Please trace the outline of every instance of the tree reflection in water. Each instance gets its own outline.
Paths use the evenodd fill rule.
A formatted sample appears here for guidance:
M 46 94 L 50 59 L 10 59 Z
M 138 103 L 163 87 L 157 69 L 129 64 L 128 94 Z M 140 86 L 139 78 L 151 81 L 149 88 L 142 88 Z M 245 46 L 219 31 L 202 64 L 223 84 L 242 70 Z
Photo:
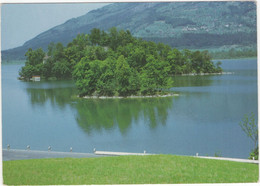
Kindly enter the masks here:
M 46 102 L 50 102 L 51 106 L 53 107 L 57 106 L 61 109 L 62 109 L 70 103 L 71 103 L 73 95 L 76 95 L 77 92 L 75 88 L 51 88 L 47 89 L 41 88 L 27 88 L 27 92 L 30 98 L 30 99 L 32 106 L 38 105 L 43 106 Z
M 110 99 L 102 100 L 98 99 L 80 100 L 76 105 L 78 115 L 77 116 L 77 121 L 83 130 L 89 134 L 94 130 L 97 131 L 102 131 L 102 129 L 109 130 L 118 127 L 121 133 L 122 134 L 126 134 L 132 123 L 137 123 L 138 120 L 142 118 L 145 122 L 152 129 L 160 124 L 165 126 L 168 115 L 168 111 L 173 106 L 172 97 L 168 97 L 166 98 L 140 98 L 134 99 L 130 98 L 124 99 Z
M 91 99 L 77 98 L 77 94 L 75 88 L 53 88 L 47 89 L 27 88 L 27 92 L 30 98 L 32 106 L 43 106 L 46 102 L 50 102 L 52 107 L 59 107 L 59 109 L 64 109 L 67 105 L 76 110 L 75 118 L 78 124 L 87 134 L 91 134 L 93 132 L 100 132 L 103 130 L 110 130 L 116 128 L 118 128 L 123 135 L 127 134 L 128 131 L 133 123 L 138 123 L 138 120 L 143 120 L 144 124 L 148 125 L 150 129 L 154 129 L 159 125 L 166 125 L 168 115 L 168 111 L 172 108 L 173 104 L 173 97 L 155 98 L 137 98 L 115 99 Z

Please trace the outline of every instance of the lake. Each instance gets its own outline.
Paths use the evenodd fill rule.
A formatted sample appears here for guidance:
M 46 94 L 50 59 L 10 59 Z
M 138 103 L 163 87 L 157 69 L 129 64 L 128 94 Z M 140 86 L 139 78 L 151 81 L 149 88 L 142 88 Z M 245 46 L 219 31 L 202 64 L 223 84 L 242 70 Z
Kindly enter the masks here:
M 178 76 L 174 77 L 175 86 L 171 90 L 180 96 L 163 98 L 109 99 L 105 100 L 77 98 L 77 91 L 72 81 L 53 81 L 25 82 L 17 80 L 19 70 L 24 64 L 2 64 L 2 139 L 4 149 L 9 143 L 12 149 L 26 149 L 26 145 L 30 145 L 32 150 L 47 150 L 50 145 L 54 151 L 69 151 L 71 146 L 74 152 L 92 152 L 93 148 L 104 151 L 141 152 L 145 150 L 149 153 L 185 155 L 206 155 L 213 156 L 217 154 L 224 157 L 247 158 L 253 146 L 253 142 L 248 138 L 239 126 L 239 122 L 243 120 L 244 114 L 257 113 L 257 59 L 236 59 L 234 60 L 222 60 L 222 68 L 227 72 L 233 72 L 232 74 L 203 76 Z

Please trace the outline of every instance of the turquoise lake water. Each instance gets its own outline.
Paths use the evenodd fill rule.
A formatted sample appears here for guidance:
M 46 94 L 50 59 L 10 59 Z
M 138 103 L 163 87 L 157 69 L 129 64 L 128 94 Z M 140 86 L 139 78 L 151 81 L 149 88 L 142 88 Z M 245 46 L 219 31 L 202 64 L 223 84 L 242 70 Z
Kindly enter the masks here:
M 145 150 L 149 153 L 185 155 L 206 155 L 213 156 L 217 153 L 225 157 L 247 158 L 253 146 L 253 142 L 248 138 L 239 126 L 239 122 L 243 120 L 244 114 L 257 113 L 257 59 L 237 59 L 235 60 L 221 60 L 224 71 L 233 73 L 225 75 L 199 76 L 180 76 L 174 77 L 175 86 L 171 90 L 179 95 L 178 97 L 98 100 L 76 98 L 77 91 L 72 81 L 55 81 L 25 82 L 17 80 L 19 69 L 23 66 L 19 64 L 2 64 L 2 138 L 3 148 L 10 144 L 12 149 L 26 149 L 26 145 L 30 145 L 32 150 L 47 150 L 50 144 L 54 151 L 69 151 L 71 146 L 74 152 L 92 152 L 93 148 L 106 151 L 141 152 Z

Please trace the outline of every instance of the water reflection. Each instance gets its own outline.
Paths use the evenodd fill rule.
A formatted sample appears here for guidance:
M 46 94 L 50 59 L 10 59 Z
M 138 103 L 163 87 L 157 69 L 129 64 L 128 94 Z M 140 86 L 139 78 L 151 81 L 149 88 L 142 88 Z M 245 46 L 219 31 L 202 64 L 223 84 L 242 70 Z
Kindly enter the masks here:
M 173 104 L 173 97 L 161 98 L 123 99 L 109 99 L 105 100 L 95 99 L 89 99 L 77 98 L 77 92 L 75 88 L 52 88 L 48 89 L 38 88 L 26 88 L 27 92 L 29 96 L 32 106 L 44 106 L 48 101 L 52 107 L 59 107 L 59 109 L 64 109 L 68 105 L 76 111 L 75 118 L 78 124 L 87 134 L 91 134 L 93 132 L 100 132 L 103 130 L 110 130 L 116 128 L 118 128 L 121 134 L 127 134 L 127 131 L 131 128 L 131 124 L 135 123 L 139 120 L 143 120 L 144 124 L 148 125 L 150 129 L 154 129 L 159 125 L 166 125 L 168 115 L 168 111 L 172 108 Z
M 130 128 L 132 123 L 138 123 L 137 120 L 144 119 L 144 124 L 148 125 L 150 129 L 154 129 L 159 125 L 166 125 L 168 115 L 168 111 L 172 108 L 173 104 L 172 97 L 166 98 L 156 98 L 134 99 L 118 99 L 96 100 L 80 100 L 75 106 L 77 110 L 77 121 L 83 130 L 89 134 L 93 131 L 102 131 L 102 129 L 109 130 L 118 127 L 121 133 L 122 134 L 126 134 Z
M 43 106 L 46 102 L 50 102 L 51 106 L 53 107 L 57 106 L 61 109 L 65 109 L 64 108 L 67 104 L 71 102 L 73 95 L 77 94 L 76 93 L 76 90 L 73 88 L 53 88 L 45 89 L 31 88 L 27 88 L 27 93 L 29 96 L 32 106 L 34 106 L 38 105 Z

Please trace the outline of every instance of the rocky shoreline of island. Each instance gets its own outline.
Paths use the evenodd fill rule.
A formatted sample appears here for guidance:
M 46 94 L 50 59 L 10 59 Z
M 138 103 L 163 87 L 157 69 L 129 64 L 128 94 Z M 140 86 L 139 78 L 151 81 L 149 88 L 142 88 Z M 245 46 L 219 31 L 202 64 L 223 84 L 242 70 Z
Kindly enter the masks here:
M 128 96 L 124 96 L 126 97 L 120 96 L 84 96 L 80 98 L 89 99 L 116 99 L 131 98 L 157 98 L 172 97 L 179 96 L 179 94 L 166 94 L 164 95 L 155 95 L 139 96 L 134 96 L 136 95 Z
M 218 73 L 194 73 L 182 74 L 179 76 L 197 76 L 212 75 L 231 75 L 235 73 L 233 72 L 220 72 Z

